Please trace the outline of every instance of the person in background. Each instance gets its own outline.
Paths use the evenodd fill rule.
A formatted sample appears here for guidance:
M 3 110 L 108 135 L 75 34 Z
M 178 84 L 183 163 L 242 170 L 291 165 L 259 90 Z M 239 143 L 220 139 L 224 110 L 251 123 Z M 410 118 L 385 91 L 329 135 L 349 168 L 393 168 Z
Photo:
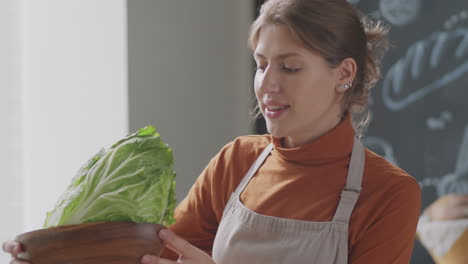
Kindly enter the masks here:
M 468 219 L 468 195 L 456 194 L 448 194 L 438 199 L 431 204 L 424 210 L 424 214 L 428 216 L 430 220 L 435 221 L 447 221 L 463 219 Z
M 229 143 L 211 160 L 175 212 L 176 223 L 168 228 L 172 231 L 161 231 L 159 235 L 173 252 L 167 251 L 161 257 L 145 255 L 141 263 L 325 263 L 330 264 L 409 263 L 421 207 L 421 190 L 417 181 L 405 172 L 364 147 L 360 140 L 367 121 L 367 107 L 370 90 L 379 78 L 379 65 L 385 46 L 387 29 L 380 24 L 369 21 L 345 0 L 268 0 L 261 8 L 259 17 L 252 24 L 249 42 L 257 65 L 254 86 L 259 111 L 265 118 L 269 135 L 242 136 Z M 4 249 L 15 257 L 22 247 L 17 242 L 5 242 Z M 11 263 L 25 263 L 14 259 Z
M 424 211 L 421 217 L 418 225 L 417 234 L 420 241 L 429 252 L 433 259 L 438 264 L 461 264 L 468 263 L 468 255 L 467 251 L 468 245 L 468 195 L 454 194 L 449 194 L 439 198 L 427 207 Z

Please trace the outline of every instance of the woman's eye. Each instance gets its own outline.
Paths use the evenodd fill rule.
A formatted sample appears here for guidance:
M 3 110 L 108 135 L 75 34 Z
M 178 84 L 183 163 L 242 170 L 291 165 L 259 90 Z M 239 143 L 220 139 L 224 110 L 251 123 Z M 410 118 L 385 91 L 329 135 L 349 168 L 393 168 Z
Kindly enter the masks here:
M 261 71 L 262 73 L 265 69 L 265 66 L 259 65 L 261 66 L 258 66 L 254 69 L 257 71 Z
M 299 68 L 291 68 L 284 66 L 282 66 L 282 68 L 285 72 L 290 73 L 295 73 L 299 71 L 301 69 Z
M 295 73 L 301 70 L 300 68 L 295 68 L 283 66 L 281 66 L 281 70 L 282 70 L 287 73 Z M 267 66 L 261 65 L 260 65 L 255 68 L 255 71 L 264 72 Z

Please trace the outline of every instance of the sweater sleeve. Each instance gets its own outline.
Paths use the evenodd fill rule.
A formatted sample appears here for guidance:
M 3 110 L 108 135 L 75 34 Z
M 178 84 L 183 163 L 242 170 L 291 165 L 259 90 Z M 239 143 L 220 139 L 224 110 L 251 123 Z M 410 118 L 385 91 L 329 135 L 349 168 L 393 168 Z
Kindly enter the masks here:
M 387 264 L 406 264 L 410 262 L 421 206 L 421 190 L 419 184 L 413 179 L 409 178 L 396 186 L 386 193 L 387 201 L 382 201 L 381 206 L 385 207 L 378 217 L 374 218 L 373 222 L 362 236 L 360 240 L 353 245 L 350 252 L 350 263 L 357 264 L 378 263 Z
M 228 163 L 231 153 L 231 143 L 227 145 L 214 157 L 210 161 L 196 181 L 185 198 L 180 203 L 175 210 L 174 215 L 176 222 L 168 227 L 172 231 L 193 245 L 211 255 L 212 248 L 214 240 L 224 207 L 228 199 L 228 191 L 229 185 L 224 183 L 228 177 Z M 178 255 L 166 248 L 161 257 L 176 260 Z

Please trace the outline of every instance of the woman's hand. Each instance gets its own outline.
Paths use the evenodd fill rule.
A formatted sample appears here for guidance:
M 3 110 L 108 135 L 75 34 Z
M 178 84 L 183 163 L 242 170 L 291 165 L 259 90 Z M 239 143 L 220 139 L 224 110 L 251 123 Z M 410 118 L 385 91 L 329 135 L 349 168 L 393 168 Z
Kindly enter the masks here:
M 159 237 L 164 241 L 165 245 L 175 252 L 179 254 L 180 256 L 178 261 L 173 261 L 165 259 L 150 255 L 143 256 L 142 261 L 143 264 L 167 264 L 178 263 L 201 264 L 213 264 L 215 263 L 209 255 L 192 245 L 186 241 L 178 237 L 172 232 L 167 229 L 162 229 L 159 233 Z
M 446 221 L 459 219 L 468 218 L 468 195 L 449 194 L 441 197 L 431 204 L 426 210 L 428 214 L 432 221 Z
M 22 251 L 21 245 L 18 243 L 14 241 L 6 241 L 8 242 L 4 242 L 2 246 L 3 251 L 10 254 L 14 259 L 9 263 L 12 264 L 29 264 L 28 262 L 22 261 L 16 259 L 17 255 Z

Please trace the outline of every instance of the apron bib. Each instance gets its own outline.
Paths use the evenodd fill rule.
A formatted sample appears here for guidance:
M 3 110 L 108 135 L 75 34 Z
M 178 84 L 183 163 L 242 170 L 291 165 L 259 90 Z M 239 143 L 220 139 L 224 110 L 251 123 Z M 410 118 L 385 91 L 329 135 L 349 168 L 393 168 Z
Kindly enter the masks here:
M 273 144 L 268 145 L 250 168 L 237 188 L 232 194 L 225 208 L 213 245 L 213 258 L 217 264 L 260 263 L 297 263 L 346 264 L 348 260 L 348 224 L 351 214 L 360 192 L 365 159 L 363 146 L 359 140 L 355 139 L 348 172 L 346 186 L 342 191 L 338 207 L 331 222 L 315 222 L 281 218 L 258 214 L 244 206 L 240 199 L 240 195 L 256 172 L 266 159 L 274 147 Z

